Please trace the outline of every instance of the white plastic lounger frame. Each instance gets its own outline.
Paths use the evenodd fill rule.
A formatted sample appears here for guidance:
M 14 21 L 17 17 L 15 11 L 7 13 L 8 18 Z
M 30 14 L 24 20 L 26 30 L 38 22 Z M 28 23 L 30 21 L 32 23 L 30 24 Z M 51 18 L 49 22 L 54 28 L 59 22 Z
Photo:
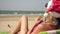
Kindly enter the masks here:
M 60 28 L 59 30 L 55 30 L 47 31 L 40 32 L 39 34 L 60 34 Z

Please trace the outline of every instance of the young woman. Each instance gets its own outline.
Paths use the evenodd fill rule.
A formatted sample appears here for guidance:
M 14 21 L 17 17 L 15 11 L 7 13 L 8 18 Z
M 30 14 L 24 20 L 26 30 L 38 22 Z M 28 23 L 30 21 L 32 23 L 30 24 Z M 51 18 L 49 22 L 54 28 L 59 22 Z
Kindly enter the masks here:
M 51 23 L 56 23 L 58 22 L 54 19 L 56 18 L 53 18 L 53 17 L 49 15 L 46 20 L 46 21 L 43 22 L 41 18 L 44 16 L 39 16 L 37 17 L 35 22 L 33 26 L 32 26 L 30 30 L 28 30 L 28 17 L 26 16 L 22 16 L 18 23 L 16 25 L 14 29 L 10 31 L 12 32 L 9 34 L 37 34 L 42 31 L 45 31 L 52 30 L 56 29 L 56 25 L 52 25 Z
M 28 17 L 27 16 L 23 16 L 21 18 L 14 29 L 14 30 L 11 31 L 11 34 L 38 34 L 39 32 L 41 32 L 41 31 L 48 31 L 48 30 L 53 30 L 57 28 L 57 20 L 55 19 L 55 17 L 52 16 L 50 13 L 48 13 L 48 15 L 45 13 L 44 16 L 39 16 L 39 17 L 38 16 L 34 24 L 31 28 L 30 30 L 28 30 Z M 50 9 L 49 9 L 50 10 Z M 49 12 L 49 11 L 48 12 Z M 47 16 L 47 17 L 46 17 Z

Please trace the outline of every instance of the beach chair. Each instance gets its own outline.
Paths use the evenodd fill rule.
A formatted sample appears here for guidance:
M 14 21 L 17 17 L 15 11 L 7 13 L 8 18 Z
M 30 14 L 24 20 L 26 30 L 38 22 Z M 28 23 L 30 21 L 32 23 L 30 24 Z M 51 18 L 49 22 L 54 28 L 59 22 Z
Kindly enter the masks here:
M 60 34 L 60 29 L 56 30 L 44 31 L 37 33 L 39 34 Z

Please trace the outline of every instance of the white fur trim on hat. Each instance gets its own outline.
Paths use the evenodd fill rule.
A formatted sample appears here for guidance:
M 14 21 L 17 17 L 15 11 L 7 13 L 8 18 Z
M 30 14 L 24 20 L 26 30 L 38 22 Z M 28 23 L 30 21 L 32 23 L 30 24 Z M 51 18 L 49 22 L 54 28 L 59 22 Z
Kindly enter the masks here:
M 59 18 L 60 16 L 60 14 L 55 12 L 48 12 L 54 17 Z

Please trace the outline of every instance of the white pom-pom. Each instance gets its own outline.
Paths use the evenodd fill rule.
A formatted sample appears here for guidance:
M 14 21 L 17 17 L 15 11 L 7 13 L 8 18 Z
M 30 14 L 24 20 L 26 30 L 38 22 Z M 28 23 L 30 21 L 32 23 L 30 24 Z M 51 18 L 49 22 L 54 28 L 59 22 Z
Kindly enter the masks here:
M 43 21 L 45 21 L 47 16 L 48 16 L 48 13 L 44 13 L 43 18 L 42 17 Z
M 47 17 L 48 13 L 44 13 L 44 17 Z

